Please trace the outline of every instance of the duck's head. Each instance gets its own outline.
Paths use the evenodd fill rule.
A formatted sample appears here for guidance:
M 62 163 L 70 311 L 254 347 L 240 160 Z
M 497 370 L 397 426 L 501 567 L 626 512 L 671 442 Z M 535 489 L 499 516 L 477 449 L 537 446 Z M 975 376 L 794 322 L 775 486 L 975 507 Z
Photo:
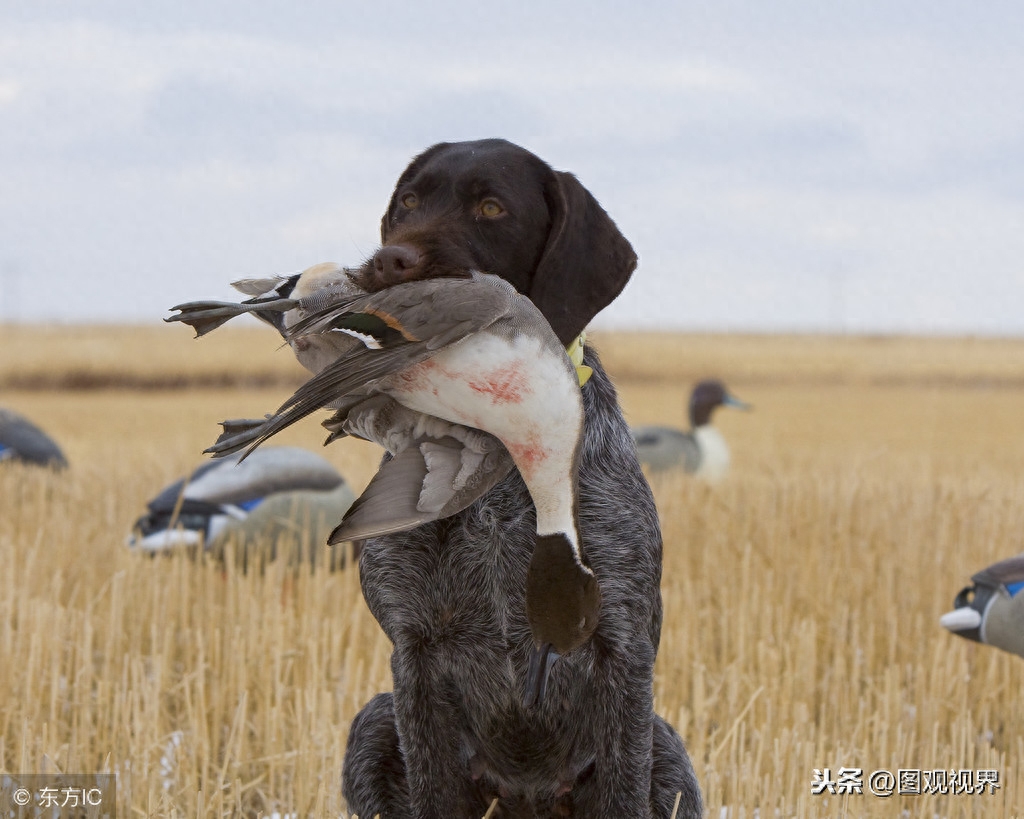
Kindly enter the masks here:
M 709 423 L 713 411 L 720 406 L 727 406 L 744 410 L 751 409 L 750 405 L 730 394 L 723 383 L 715 378 L 699 382 L 694 388 L 691 394 L 689 408 L 689 416 L 692 429 Z
M 954 600 L 955 609 L 942 616 L 940 624 L 959 636 L 994 646 L 1024 657 L 1024 554 L 995 564 L 973 576 L 973 585 L 963 588 Z
M 527 575 L 526 594 L 526 612 L 534 643 L 527 676 L 524 704 L 529 708 L 543 701 L 551 668 L 559 657 L 579 647 L 592 637 L 597 625 L 601 604 L 601 592 L 593 571 L 582 563 L 578 550 L 568 536 L 560 534 L 538 536 Z

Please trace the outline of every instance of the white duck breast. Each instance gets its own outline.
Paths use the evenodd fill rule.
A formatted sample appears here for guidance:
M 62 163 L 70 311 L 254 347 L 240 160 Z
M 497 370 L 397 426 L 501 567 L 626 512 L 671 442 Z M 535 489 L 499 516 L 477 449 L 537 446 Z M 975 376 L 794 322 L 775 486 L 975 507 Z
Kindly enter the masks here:
M 724 438 L 719 430 L 709 424 L 697 428 L 693 432 L 693 436 L 696 441 L 700 454 L 700 461 L 694 473 L 698 477 L 711 481 L 718 481 L 725 477 L 728 471 L 730 463 L 730 452 Z
M 513 328 L 510 334 L 481 332 L 392 377 L 380 389 L 406 407 L 468 427 L 483 429 L 500 440 L 511 455 L 536 503 L 538 534 L 574 533 L 572 482 L 566 478 L 573 473 L 583 414 L 581 394 L 574 369 L 559 343 L 552 348 L 550 340 L 520 333 Z

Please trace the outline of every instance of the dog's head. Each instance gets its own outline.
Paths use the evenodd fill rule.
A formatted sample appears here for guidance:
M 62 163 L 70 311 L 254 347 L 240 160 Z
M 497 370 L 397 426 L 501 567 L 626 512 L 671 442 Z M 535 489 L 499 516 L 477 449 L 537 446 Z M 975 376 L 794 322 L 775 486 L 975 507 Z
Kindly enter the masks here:
M 571 174 L 555 171 L 531 152 L 499 138 L 471 142 L 439 143 L 417 156 L 399 178 L 381 226 L 382 247 L 363 268 L 361 285 L 372 291 L 405 281 L 444 276 L 461 277 L 473 269 L 502 276 L 536 304 L 566 345 L 582 331 L 589 321 L 620 293 L 638 262 L 631 246 L 593 196 Z

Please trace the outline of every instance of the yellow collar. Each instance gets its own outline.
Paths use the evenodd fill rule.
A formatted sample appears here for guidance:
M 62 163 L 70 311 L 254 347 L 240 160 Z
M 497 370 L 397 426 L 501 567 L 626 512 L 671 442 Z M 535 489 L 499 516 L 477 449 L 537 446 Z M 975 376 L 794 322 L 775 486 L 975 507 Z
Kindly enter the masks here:
M 586 335 L 585 331 L 579 334 L 567 347 L 566 351 L 576 370 L 581 389 L 593 374 L 592 368 L 583 364 L 584 350 Z

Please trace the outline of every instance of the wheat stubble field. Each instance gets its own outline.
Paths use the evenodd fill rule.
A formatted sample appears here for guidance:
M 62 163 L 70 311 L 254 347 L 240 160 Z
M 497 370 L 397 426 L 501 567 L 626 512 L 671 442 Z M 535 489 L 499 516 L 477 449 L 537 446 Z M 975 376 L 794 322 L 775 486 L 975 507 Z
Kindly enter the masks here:
M 594 334 L 633 423 L 683 423 L 684 400 L 694 379 L 717 374 L 756 409 L 748 414 L 725 410 L 715 418 L 733 450 L 733 472 L 713 489 L 675 476 L 652 480 L 663 521 L 665 618 L 656 676 L 656 708 L 677 726 L 693 756 L 711 817 L 1004 817 L 1024 815 L 1024 660 L 952 637 L 936 623 L 973 572 L 1024 547 L 1024 341 L 934 339 L 636 335 Z M 183 558 L 149 560 L 128 553 L 123 538 L 148 496 L 195 465 L 222 418 L 251 416 L 276 408 L 303 374 L 269 331 L 248 327 L 193 342 L 183 328 L 21 328 L 0 326 L 0 404 L 26 414 L 61 441 L 72 465 L 63 475 L 4 466 L 0 478 L 0 771 L 117 772 L 120 816 L 340 816 L 339 777 L 348 724 L 366 699 L 390 686 L 389 646 L 361 600 L 356 572 L 295 571 L 277 564 L 253 575 Z M 993 794 L 872 796 L 811 794 L 813 770 L 863 769 L 998 770 L 1000 788 Z M 347 440 L 322 451 L 359 488 L 369 479 L 378 456 L 373 446 Z M 282 438 L 319 449 L 321 429 L 309 420 Z

